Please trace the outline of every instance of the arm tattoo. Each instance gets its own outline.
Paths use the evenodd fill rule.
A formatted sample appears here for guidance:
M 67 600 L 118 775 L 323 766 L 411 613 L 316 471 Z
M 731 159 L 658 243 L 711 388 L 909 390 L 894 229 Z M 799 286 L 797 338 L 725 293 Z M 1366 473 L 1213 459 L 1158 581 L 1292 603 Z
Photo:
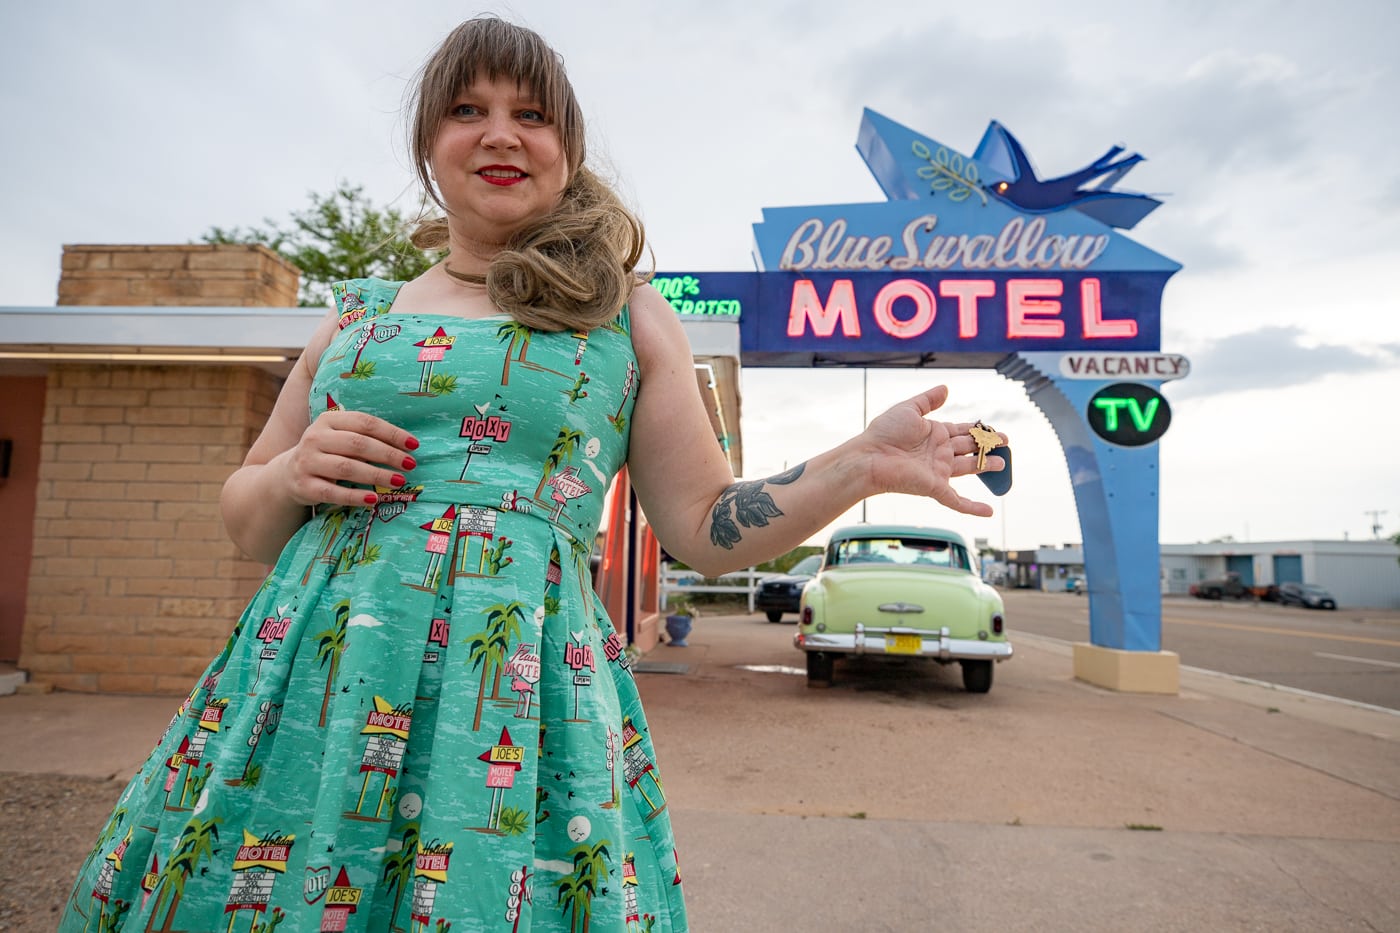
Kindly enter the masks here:
M 712 544 L 729 550 L 743 538 L 739 527 L 767 527 L 770 518 L 784 515 L 764 488 L 765 484 L 786 485 L 796 481 L 805 470 L 805 462 L 767 479 L 733 483 L 723 492 L 713 508 L 710 535 Z M 731 504 L 733 508 L 732 518 L 730 512 Z

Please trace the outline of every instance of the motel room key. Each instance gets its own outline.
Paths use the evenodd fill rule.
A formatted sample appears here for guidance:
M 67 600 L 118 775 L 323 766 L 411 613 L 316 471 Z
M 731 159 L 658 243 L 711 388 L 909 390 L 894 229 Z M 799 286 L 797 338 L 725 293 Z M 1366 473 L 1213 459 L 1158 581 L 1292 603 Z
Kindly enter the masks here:
M 969 430 L 969 434 L 976 445 L 977 451 L 977 461 L 976 468 L 980 473 L 985 467 L 986 454 L 1002 443 L 1000 436 L 995 430 L 979 421 L 974 424 Z

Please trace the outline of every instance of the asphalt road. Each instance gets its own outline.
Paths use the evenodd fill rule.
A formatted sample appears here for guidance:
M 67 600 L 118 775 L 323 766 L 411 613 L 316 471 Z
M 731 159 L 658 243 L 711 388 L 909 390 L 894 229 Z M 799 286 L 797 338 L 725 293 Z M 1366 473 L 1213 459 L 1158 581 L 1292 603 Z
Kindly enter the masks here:
M 1260 602 L 1214 602 L 1185 597 L 1168 597 L 1163 602 L 1163 648 L 1177 653 L 1183 666 L 1215 671 L 1400 711 L 1400 611 L 1343 608 L 1329 613 Z M 1088 597 L 1069 594 L 1011 590 L 1002 592 L 1007 608 L 1007 626 L 1014 643 L 1017 630 L 1068 643 L 1090 641 Z

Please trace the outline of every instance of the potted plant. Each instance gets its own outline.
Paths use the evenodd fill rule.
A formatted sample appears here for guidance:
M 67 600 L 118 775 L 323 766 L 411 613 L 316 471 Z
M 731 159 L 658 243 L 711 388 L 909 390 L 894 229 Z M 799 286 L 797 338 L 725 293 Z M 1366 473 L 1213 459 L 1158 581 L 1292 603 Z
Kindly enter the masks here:
M 666 631 L 672 645 L 682 647 L 687 646 L 686 639 L 690 632 L 693 624 L 693 612 L 691 598 L 684 596 L 674 596 L 667 599 Z

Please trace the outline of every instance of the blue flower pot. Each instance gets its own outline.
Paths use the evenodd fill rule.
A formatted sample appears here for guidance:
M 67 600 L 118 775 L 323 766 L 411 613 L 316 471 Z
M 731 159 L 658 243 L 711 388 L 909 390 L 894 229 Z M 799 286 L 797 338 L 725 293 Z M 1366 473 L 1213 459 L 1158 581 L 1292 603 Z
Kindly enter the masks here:
M 672 645 L 682 647 L 687 647 L 686 638 L 693 627 L 693 617 L 688 615 L 667 615 L 666 620 L 666 631 Z

